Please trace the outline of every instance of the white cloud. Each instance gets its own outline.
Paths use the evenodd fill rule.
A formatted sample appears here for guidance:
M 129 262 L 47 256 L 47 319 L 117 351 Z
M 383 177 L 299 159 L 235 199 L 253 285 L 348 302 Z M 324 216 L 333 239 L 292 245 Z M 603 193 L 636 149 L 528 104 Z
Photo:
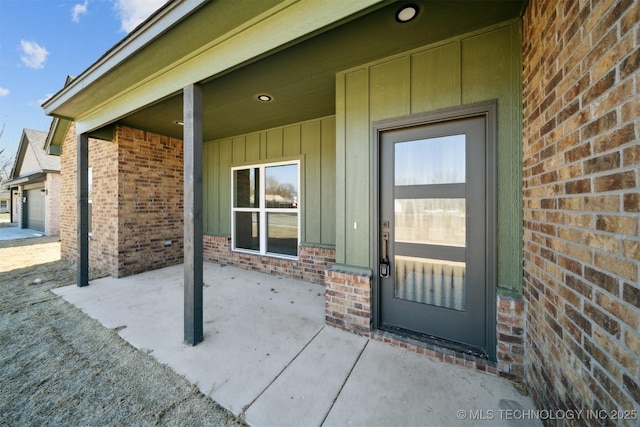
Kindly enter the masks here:
M 88 4 L 88 0 L 85 0 L 84 3 L 74 5 L 72 9 L 72 21 L 77 24 L 80 20 L 80 16 L 86 14 L 87 12 Z
M 128 33 L 138 26 L 140 24 L 154 12 L 167 2 L 167 0 L 115 0 L 115 6 L 118 16 L 121 22 L 121 30 Z
M 44 68 L 44 63 L 49 53 L 46 49 L 35 42 L 28 42 L 30 41 L 21 40 L 21 45 L 23 54 L 21 57 L 22 62 L 26 65 L 31 68 L 37 69 Z
M 9 94 L 10 93 L 9 89 L 3 88 L 4 87 L 0 87 L 0 96 L 5 96 Z

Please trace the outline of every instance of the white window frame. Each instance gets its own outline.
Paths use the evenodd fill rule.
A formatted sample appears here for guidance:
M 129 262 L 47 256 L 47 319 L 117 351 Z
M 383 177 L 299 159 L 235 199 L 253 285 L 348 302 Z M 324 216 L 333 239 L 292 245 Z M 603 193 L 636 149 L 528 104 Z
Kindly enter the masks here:
M 301 204 L 301 160 L 288 160 L 275 162 L 251 164 L 231 167 L 231 248 L 233 252 L 243 253 L 287 259 L 297 260 L 299 256 L 294 256 L 270 252 L 267 251 L 267 219 L 268 213 L 297 213 L 297 246 L 300 247 L 301 237 L 301 212 L 300 208 Z M 288 165 L 297 165 L 297 179 L 298 199 L 296 208 L 267 208 L 265 202 L 266 180 L 266 169 L 270 167 Z M 234 172 L 243 169 L 259 169 L 259 189 L 256 189 L 259 197 L 259 208 L 242 208 L 234 206 L 235 190 L 235 185 Z M 255 212 L 259 214 L 259 225 L 260 247 L 259 251 L 242 248 L 236 248 L 236 228 L 235 224 L 236 212 Z

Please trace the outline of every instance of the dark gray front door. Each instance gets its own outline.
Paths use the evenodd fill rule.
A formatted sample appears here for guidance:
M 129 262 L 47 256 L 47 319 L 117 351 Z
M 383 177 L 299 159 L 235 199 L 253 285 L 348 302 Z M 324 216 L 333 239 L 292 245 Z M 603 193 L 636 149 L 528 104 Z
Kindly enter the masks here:
M 486 117 L 475 117 L 385 131 L 380 136 L 380 240 L 381 258 L 389 263 L 388 277 L 380 279 L 380 326 L 403 329 L 481 349 L 487 348 L 486 325 L 487 296 L 486 263 L 486 167 Z

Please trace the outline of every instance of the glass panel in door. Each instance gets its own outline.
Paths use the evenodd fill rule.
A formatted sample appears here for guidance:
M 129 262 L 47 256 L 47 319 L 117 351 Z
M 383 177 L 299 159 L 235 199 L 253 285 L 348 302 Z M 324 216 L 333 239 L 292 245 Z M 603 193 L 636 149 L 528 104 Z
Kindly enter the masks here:
M 394 143 L 394 153 L 395 187 L 413 185 L 415 198 L 394 199 L 394 210 L 395 242 L 408 242 L 417 245 L 432 245 L 466 247 L 466 198 L 423 197 L 434 194 L 437 184 L 464 184 L 466 179 L 465 160 L 466 138 L 464 134 L 453 135 Z M 413 256 L 395 255 L 395 297 L 411 301 L 459 310 L 465 310 L 465 262 L 424 258 Z

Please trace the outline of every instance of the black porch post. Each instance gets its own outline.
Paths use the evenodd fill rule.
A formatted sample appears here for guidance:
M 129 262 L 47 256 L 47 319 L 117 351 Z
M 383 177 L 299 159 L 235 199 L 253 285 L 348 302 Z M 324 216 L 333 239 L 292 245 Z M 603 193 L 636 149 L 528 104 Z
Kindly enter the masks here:
M 88 214 L 88 135 L 85 133 L 77 136 L 77 238 L 77 248 L 78 252 L 77 265 L 77 286 L 87 286 L 89 283 L 89 251 L 88 228 L 89 215 Z
M 184 338 L 186 342 L 195 345 L 203 340 L 203 222 L 202 218 L 203 202 L 203 182 L 202 159 L 203 134 L 202 91 L 199 85 L 192 85 L 185 88 L 183 92 L 184 108 L 184 139 L 183 143 L 184 151 Z

